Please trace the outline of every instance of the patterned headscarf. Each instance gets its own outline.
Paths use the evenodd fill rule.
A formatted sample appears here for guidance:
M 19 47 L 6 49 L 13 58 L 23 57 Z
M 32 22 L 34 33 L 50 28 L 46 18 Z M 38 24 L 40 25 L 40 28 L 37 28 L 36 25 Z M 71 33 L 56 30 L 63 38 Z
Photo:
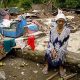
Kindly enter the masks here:
M 61 18 L 65 20 L 65 22 L 66 20 L 67 22 L 66 17 L 63 13 L 62 10 L 58 9 L 58 13 L 56 17 L 55 16 L 55 21 L 56 21 Z

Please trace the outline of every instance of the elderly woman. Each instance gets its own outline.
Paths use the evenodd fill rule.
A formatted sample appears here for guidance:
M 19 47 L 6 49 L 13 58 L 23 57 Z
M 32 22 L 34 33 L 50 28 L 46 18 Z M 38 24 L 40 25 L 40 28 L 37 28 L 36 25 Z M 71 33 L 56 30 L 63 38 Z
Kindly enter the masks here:
M 64 68 L 63 67 L 65 59 L 65 56 L 67 52 L 68 38 L 69 40 L 70 29 L 67 28 L 66 23 L 66 17 L 65 16 L 62 12 L 58 14 L 55 19 L 56 23 L 56 25 L 54 25 L 54 28 L 53 26 L 50 32 L 50 39 L 48 45 L 48 47 L 46 51 L 45 58 L 45 66 L 43 70 L 43 73 L 46 74 L 48 73 L 48 70 L 50 66 L 54 68 L 55 67 L 59 67 L 60 71 L 60 75 L 63 76 L 64 76 Z

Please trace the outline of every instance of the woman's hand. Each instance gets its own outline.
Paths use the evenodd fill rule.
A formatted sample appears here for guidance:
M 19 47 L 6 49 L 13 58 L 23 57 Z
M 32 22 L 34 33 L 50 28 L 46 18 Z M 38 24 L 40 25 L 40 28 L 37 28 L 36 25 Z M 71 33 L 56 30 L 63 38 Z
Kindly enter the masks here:
M 52 48 L 51 53 L 52 58 L 57 58 L 58 57 L 57 53 L 55 49 L 53 49 Z

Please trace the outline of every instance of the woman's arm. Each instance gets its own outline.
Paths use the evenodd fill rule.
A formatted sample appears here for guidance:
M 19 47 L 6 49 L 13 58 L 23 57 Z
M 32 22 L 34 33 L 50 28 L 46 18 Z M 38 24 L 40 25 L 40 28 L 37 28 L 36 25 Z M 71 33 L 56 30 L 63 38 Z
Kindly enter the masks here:
M 67 48 L 68 43 L 68 39 L 66 42 L 64 42 L 63 46 L 59 48 L 59 51 L 64 51 L 65 52 Z
M 69 28 L 66 32 L 67 37 L 63 40 L 63 45 L 58 49 L 62 51 L 63 51 L 67 50 L 68 42 L 70 36 L 70 32 Z
M 52 43 L 52 35 L 51 37 L 52 34 L 50 30 L 49 38 L 48 47 L 47 46 L 48 50 L 52 51 L 50 50 L 54 49 L 54 47 Z

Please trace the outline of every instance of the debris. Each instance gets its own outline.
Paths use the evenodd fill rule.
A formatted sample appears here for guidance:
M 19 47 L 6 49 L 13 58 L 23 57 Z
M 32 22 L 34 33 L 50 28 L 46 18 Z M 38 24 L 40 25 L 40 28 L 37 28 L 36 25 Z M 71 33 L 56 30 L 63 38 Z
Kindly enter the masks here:
M 16 46 L 22 49 L 26 46 L 25 41 L 24 43 L 24 38 L 19 37 L 21 38 L 17 38 L 15 39 L 16 45 Z
M 75 16 L 66 16 L 66 18 L 70 19 L 70 20 L 75 18 L 73 17 Z
M 21 72 L 22 75 L 24 75 L 24 72 Z
M 7 65 L 5 63 L 1 62 L 0 61 L 0 66 L 2 66 Z
M 5 73 L 4 71 L 0 71 L 0 79 L 6 80 Z
M 27 65 L 24 61 L 20 66 L 21 67 L 28 66 L 28 63 Z
M 37 62 L 37 66 L 39 67 L 40 66 Z
M 41 10 L 34 10 L 31 12 L 37 13 L 41 12 Z
M 58 74 L 58 72 L 55 73 L 46 79 L 46 80 L 50 80 Z
M 36 70 L 32 72 L 36 73 L 34 74 L 37 74 L 39 72 Z
M 80 67 L 80 64 L 78 64 L 78 67 Z
M 77 76 L 77 73 L 73 73 L 69 75 L 64 78 L 64 80 L 67 80 L 75 76 L 76 74 Z
M 28 66 L 28 64 L 25 64 L 25 66 Z

